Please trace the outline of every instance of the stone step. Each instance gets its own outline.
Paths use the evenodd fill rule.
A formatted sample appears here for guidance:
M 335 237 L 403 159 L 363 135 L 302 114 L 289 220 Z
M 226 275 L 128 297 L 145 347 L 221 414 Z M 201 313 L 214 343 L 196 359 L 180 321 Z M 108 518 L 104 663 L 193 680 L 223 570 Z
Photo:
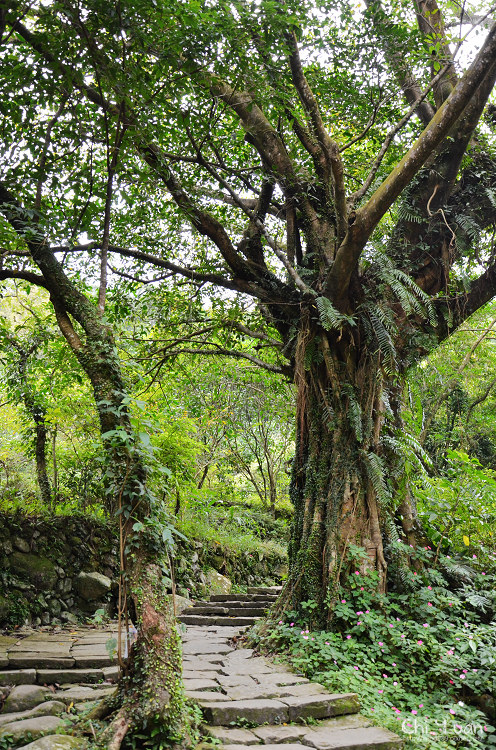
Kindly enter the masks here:
M 218 594 L 210 596 L 210 601 L 213 602 L 240 601 L 245 602 L 260 601 L 273 603 L 277 598 L 277 594 Z
M 389 731 L 376 727 L 361 728 L 337 731 L 332 733 L 327 730 L 327 740 L 322 739 L 318 744 L 314 744 L 313 731 L 308 729 L 306 734 L 301 737 L 300 741 L 282 740 L 273 743 L 269 742 L 263 744 L 264 750 L 306 750 L 310 747 L 320 750 L 397 750 L 403 747 L 404 743 L 398 736 Z M 230 744 L 226 743 L 221 746 L 222 750 L 241 750 L 244 746 L 254 750 L 254 743 L 248 742 L 234 742 Z
M 330 732 L 328 728 L 315 726 L 303 739 L 304 744 L 318 750 L 395 750 L 403 747 L 404 741 L 392 732 L 382 728 L 373 726 L 361 728 L 346 729 Z
M 254 617 L 259 618 L 264 616 L 267 612 L 267 608 L 263 607 L 254 607 L 250 608 L 246 607 L 247 608 L 229 608 L 229 616 L 238 618 L 239 617 Z
M 99 653 L 77 653 L 75 658 L 60 658 L 48 656 L 43 654 L 27 653 L 18 652 L 14 656 L 13 652 L 9 654 L 9 671 L 13 669 L 18 670 L 44 669 L 51 670 L 68 670 L 82 668 L 100 669 L 116 665 L 116 659 L 112 660 L 107 654 Z
M 264 586 L 254 586 L 252 587 L 248 587 L 247 592 L 249 594 L 264 594 L 279 595 L 282 590 L 282 586 L 262 587 Z
M 197 615 L 243 617 L 262 617 L 268 609 L 264 607 L 231 607 L 233 608 L 210 606 L 206 606 L 204 607 L 189 607 L 183 610 L 180 616 Z
M 251 599 L 247 601 L 231 600 L 226 600 L 221 603 L 218 603 L 219 606 L 226 607 L 230 609 L 234 608 L 238 609 L 249 608 L 260 608 L 266 610 L 272 605 L 275 600 L 270 600 L 266 601 L 262 600 L 259 601 Z M 216 601 L 210 606 L 217 606 Z M 205 604 L 201 606 L 209 606 Z
M 286 696 L 273 699 L 238 700 L 221 702 L 208 700 L 197 699 L 206 720 L 213 725 L 229 726 L 241 719 L 258 724 L 278 724 L 290 722 L 301 723 L 308 718 L 319 719 L 346 714 L 351 714 L 359 712 L 359 703 L 357 694 L 334 695 L 330 694 L 321 694 L 308 696 Z
M 229 615 L 229 607 L 210 605 L 207 604 L 200 606 L 196 604 L 194 606 L 188 607 L 181 611 L 181 615 L 195 614 L 202 615 L 208 614 L 209 615 Z
M 241 616 L 233 617 L 223 616 L 214 617 L 197 615 L 185 615 L 181 614 L 177 619 L 184 624 L 189 625 L 212 626 L 245 626 L 252 625 L 260 619 L 259 617 L 245 617 Z

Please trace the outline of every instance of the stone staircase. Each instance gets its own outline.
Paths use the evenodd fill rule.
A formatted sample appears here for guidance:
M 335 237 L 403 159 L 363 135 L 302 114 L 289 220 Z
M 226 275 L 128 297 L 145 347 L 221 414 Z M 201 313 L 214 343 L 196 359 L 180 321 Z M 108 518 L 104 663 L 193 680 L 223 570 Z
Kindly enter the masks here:
M 393 733 L 375 726 L 359 713 L 359 700 L 356 694 L 332 695 L 323 687 L 289 671 L 287 667 L 255 654 L 252 649 L 237 646 L 245 629 L 259 618 L 278 596 L 279 588 L 251 588 L 246 595 L 218 595 L 183 612 L 179 619 L 187 626 L 183 635 L 183 660 L 184 678 L 187 695 L 200 706 L 204 719 L 203 734 L 207 738 L 198 750 L 208 750 L 213 739 L 224 750 L 238 750 L 255 745 L 264 745 L 264 750 L 279 750 L 282 742 L 285 750 L 391 750 L 403 747 L 403 741 Z
M 196 602 L 193 606 L 183 610 L 178 620 L 186 625 L 205 626 L 250 626 L 263 616 L 275 601 L 282 587 L 249 587 L 246 594 L 222 594 L 212 595 L 208 602 L 202 601 Z
M 332 695 L 324 688 L 243 646 L 242 633 L 264 614 L 277 598 L 280 588 L 251 587 L 246 594 L 215 595 L 207 602 L 198 602 L 179 616 L 182 626 L 184 683 L 188 697 L 200 706 L 204 719 L 203 733 L 205 740 L 197 750 L 212 750 L 212 743 L 221 746 L 221 750 L 240 750 L 251 745 L 263 745 L 265 750 L 276 750 L 282 742 L 285 750 L 390 750 L 403 747 L 400 738 L 388 731 L 375 726 L 359 713 L 359 702 L 356 694 Z M 115 627 L 97 630 L 82 627 L 51 632 L 25 630 L 12 636 L 0 636 L 0 693 L 8 696 L 0 716 L 0 745 L 8 736 L 17 744 L 30 741 L 25 750 L 80 750 L 81 740 L 63 733 L 71 728 L 64 718 L 69 707 L 83 715 L 91 705 L 114 692 L 118 670 L 108 642 L 116 636 Z

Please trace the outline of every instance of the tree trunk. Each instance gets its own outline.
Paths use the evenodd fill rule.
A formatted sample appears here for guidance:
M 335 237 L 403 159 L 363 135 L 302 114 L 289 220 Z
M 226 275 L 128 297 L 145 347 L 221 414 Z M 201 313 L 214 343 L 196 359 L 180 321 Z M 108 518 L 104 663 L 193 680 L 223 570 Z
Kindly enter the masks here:
M 100 423 L 101 438 L 106 454 L 105 480 L 109 510 L 118 516 L 121 530 L 121 571 L 122 581 L 133 602 L 137 621 L 138 638 L 127 665 L 128 676 L 124 675 L 119 684 L 120 710 L 106 737 L 106 747 L 118 750 L 130 729 L 147 729 L 158 724 L 169 739 L 178 739 L 185 734 L 188 715 L 184 710 L 184 695 L 181 685 L 181 657 L 172 609 L 163 591 L 160 569 L 156 563 L 164 554 L 162 532 L 168 521 L 164 514 L 159 522 L 155 517 L 154 499 L 147 487 L 147 466 L 142 446 L 132 427 L 129 409 L 129 399 L 112 333 L 99 314 L 95 306 L 70 280 L 37 227 L 34 234 L 30 216 L 25 214 L 12 195 L 0 185 L 0 199 L 8 206 L 2 211 L 15 230 L 30 237 L 26 240 L 32 257 L 43 276 L 34 276 L 35 282 L 48 289 L 59 327 L 91 383 Z M 121 609 L 127 621 L 127 598 L 125 594 L 121 599 Z
M 182 684 L 181 647 L 172 607 L 164 589 L 162 573 L 159 566 L 150 561 L 149 556 L 139 550 L 129 558 L 127 564 L 130 592 L 136 614 L 138 629 L 138 638 L 131 650 L 132 657 L 128 674 L 121 682 L 121 707 L 114 719 L 103 734 L 102 739 L 110 750 L 118 750 L 126 734 L 133 730 L 156 731 L 155 737 L 172 746 L 188 733 L 185 699 Z
M 103 735 L 109 750 L 119 749 L 128 731 L 156 729 L 171 745 L 188 732 L 188 717 L 182 685 L 182 665 L 180 643 L 170 598 L 166 596 L 161 569 L 156 562 L 164 552 L 160 524 L 153 525 L 154 512 L 153 499 L 147 490 L 147 468 L 140 446 L 131 424 L 125 385 L 110 331 L 103 325 L 93 321 L 90 334 L 83 349 L 76 347 L 75 353 L 92 384 L 99 417 L 103 443 L 107 453 L 106 476 L 110 509 L 119 516 L 121 527 L 121 559 L 122 579 L 121 610 L 127 624 L 130 600 L 133 605 L 138 633 L 137 641 L 132 648 L 126 671 L 120 683 L 120 710 Z
M 385 524 L 391 502 L 380 441 L 385 412 L 383 394 L 386 385 L 380 353 L 356 346 L 352 333 L 331 336 L 328 332 L 305 329 L 300 331 L 296 354 L 297 418 L 297 438 L 290 492 L 294 508 L 294 514 L 289 551 L 289 575 L 282 606 L 287 606 L 288 599 L 296 610 L 303 601 L 316 601 L 314 625 L 325 625 L 331 617 L 338 587 L 350 572 L 358 570 L 362 573 L 376 571 L 378 591 L 385 591 L 387 566 L 384 554 L 381 529 Z M 355 547 L 363 548 L 365 554 L 359 559 L 356 555 Z M 346 353 L 346 358 L 338 359 L 338 351 Z
M 48 432 L 44 419 L 44 415 L 40 415 L 39 409 L 32 413 L 35 421 L 35 454 L 36 474 L 42 502 L 50 509 L 52 506 L 52 491 L 48 474 L 47 467 L 46 452 Z

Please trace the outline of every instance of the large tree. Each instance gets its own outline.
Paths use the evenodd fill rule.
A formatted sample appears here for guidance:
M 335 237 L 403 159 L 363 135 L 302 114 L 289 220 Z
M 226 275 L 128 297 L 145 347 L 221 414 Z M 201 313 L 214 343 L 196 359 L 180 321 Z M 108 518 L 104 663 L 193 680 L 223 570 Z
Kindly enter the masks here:
M 364 568 L 377 570 L 380 589 L 386 586 L 385 540 L 394 534 L 394 516 L 399 513 L 407 540 L 414 540 L 415 513 L 407 493 L 398 493 L 394 430 L 401 430 L 401 381 L 407 369 L 496 293 L 496 276 L 490 233 L 496 218 L 496 163 L 493 142 L 494 108 L 488 103 L 496 77 L 496 28 L 475 8 L 456 16 L 456 5 L 429 0 L 369 2 L 363 8 L 347 2 L 197 2 L 62 0 L 57 2 L 3 3 L 3 78 L 9 69 L 9 85 L 3 87 L 4 215 L 19 237 L 2 269 L 3 277 L 32 274 L 30 263 L 38 266 L 49 289 L 61 328 L 73 347 L 78 323 L 96 340 L 100 362 L 108 362 L 108 332 L 93 308 L 86 319 L 88 298 L 68 291 L 83 271 L 100 278 L 99 307 L 103 309 L 108 269 L 139 284 L 172 275 L 214 298 L 255 300 L 250 325 L 229 318 L 223 345 L 193 331 L 179 342 L 185 348 L 240 356 L 294 378 L 297 390 L 297 443 L 292 482 L 294 514 L 287 595 L 295 605 L 312 598 L 323 621 L 328 617 L 350 544 L 365 548 Z M 236 349 L 236 332 L 254 339 L 252 352 Z M 30 234 L 28 216 L 43 228 L 43 243 Z M 278 364 L 262 355 L 268 344 L 275 348 Z M 97 389 L 102 369 L 87 367 Z

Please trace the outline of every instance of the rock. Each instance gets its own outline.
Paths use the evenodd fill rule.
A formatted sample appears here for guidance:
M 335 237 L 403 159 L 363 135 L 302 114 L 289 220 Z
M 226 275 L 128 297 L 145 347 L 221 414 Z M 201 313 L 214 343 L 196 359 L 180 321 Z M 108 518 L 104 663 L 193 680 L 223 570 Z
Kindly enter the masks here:
M 264 726 L 253 729 L 253 734 L 265 744 L 272 744 L 298 742 L 301 738 L 309 732 L 308 726 L 288 725 L 286 726 Z
M 187 608 L 191 606 L 192 602 L 189 598 L 182 596 L 176 594 L 175 599 L 175 603 L 176 613 L 179 614 Z
M 328 694 L 324 695 L 296 696 L 290 696 L 282 697 L 281 701 L 289 707 L 289 721 L 300 721 L 306 718 L 324 718 L 349 713 L 354 713 L 358 712 L 359 708 L 358 696 L 354 694 L 336 695 Z
M 80 572 L 75 580 L 77 590 L 82 599 L 89 602 L 99 599 L 111 590 L 111 580 L 106 576 L 97 572 Z
M 30 718 L 45 716 L 57 716 L 65 712 L 66 708 L 65 704 L 59 701 L 54 700 L 42 703 L 31 710 L 21 712 L 5 714 L 0 714 L 0 727 L 13 722 Z
M 232 583 L 228 577 L 222 575 L 213 569 L 209 569 L 205 575 L 205 585 L 210 594 L 230 594 L 232 587 Z
M 287 578 L 288 572 L 288 565 L 285 563 L 280 563 L 276 565 L 275 565 L 272 571 L 275 578 L 279 578 L 283 579 Z
M 186 689 L 185 690 L 185 694 L 188 699 L 198 702 L 201 707 L 204 703 L 231 702 L 231 698 L 220 692 L 214 691 L 201 691 L 203 690 L 195 691 Z
M 0 547 L 5 555 L 9 555 L 12 553 L 13 549 L 12 544 L 10 540 L 6 540 L 1 543 Z
M 32 737 L 36 738 L 43 734 L 56 730 L 59 726 L 61 722 L 60 718 L 55 716 L 43 716 L 32 718 L 14 722 L 7 724 L 0 728 L 0 739 L 6 735 L 12 736 L 13 741 L 17 742 L 25 738 L 28 733 Z
M 38 684 L 69 684 L 81 682 L 88 683 L 100 683 L 105 677 L 104 672 L 100 669 L 59 670 L 55 669 L 39 669 L 37 672 L 37 680 Z
M 215 690 L 219 689 L 219 683 L 214 680 L 210 679 L 201 678 L 193 679 L 184 678 L 184 684 L 186 689 L 190 691 L 198 691 Z
M 61 606 L 59 601 L 55 599 L 54 599 L 50 601 L 49 606 L 50 611 L 54 616 L 58 616 L 61 612 Z
M 183 654 L 202 656 L 208 654 L 216 654 L 223 655 L 228 654 L 233 651 L 233 647 L 217 643 L 210 643 L 205 637 L 201 640 L 189 640 L 183 644 Z
M 45 690 L 39 686 L 33 685 L 27 685 L 25 684 L 16 686 L 12 689 L 2 709 L 1 713 L 11 713 L 29 710 L 45 701 Z
M 115 692 L 115 687 L 92 688 L 80 686 L 77 686 L 60 691 L 54 694 L 43 690 L 44 695 L 48 698 L 51 696 L 55 695 L 57 699 L 67 704 L 86 701 L 93 701 L 102 699 Z
M 21 552 L 25 553 L 29 553 L 31 551 L 29 543 L 24 539 L 18 536 L 13 538 L 13 546 L 18 550 Z
M 0 685 L 5 686 L 9 685 L 11 686 L 27 684 L 27 685 L 36 683 L 36 669 L 26 669 L 24 670 L 11 670 L 0 672 Z
M 62 621 L 65 622 L 76 625 L 78 624 L 78 619 L 75 615 L 71 613 L 66 611 L 62 611 L 60 616 Z
M 72 737 L 65 735 L 49 735 L 51 736 L 46 736 L 26 745 L 22 746 L 19 750 L 79 750 L 85 747 L 85 741 L 80 738 Z
M 215 554 L 211 557 L 212 564 L 216 570 L 222 569 L 225 565 L 224 555 Z
M 254 732 L 241 728 L 229 728 L 218 726 L 214 726 L 210 727 L 206 727 L 205 731 L 207 735 L 216 739 L 222 744 L 250 745 L 259 744 L 259 737 L 255 736 Z M 304 731 L 309 731 L 306 727 Z
M 214 725 L 221 725 L 225 726 L 238 721 L 241 715 L 245 720 L 259 724 L 270 723 L 274 724 L 287 722 L 289 718 L 289 708 L 280 701 L 267 699 L 268 700 L 252 700 L 202 703 L 202 709 L 207 721 Z
M 51 561 L 44 557 L 15 551 L 10 557 L 11 570 L 21 578 L 25 579 L 34 584 L 37 589 L 43 591 L 52 590 L 56 583 L 57 577 L 55 566 Z
M 309 745 L 317 750 L 347 750 L 350 748 L 358 748 L 365 750 L 396 750 L 400 750 L 403 746 L 404 740 L 399 737 L 388 730 L 377 727 L 368 727 L 364 728 L 349 729 L 330 732 L 328 728 L 321 731 L 310 731 L 305 735 L 304 740 L 305 745 Z

